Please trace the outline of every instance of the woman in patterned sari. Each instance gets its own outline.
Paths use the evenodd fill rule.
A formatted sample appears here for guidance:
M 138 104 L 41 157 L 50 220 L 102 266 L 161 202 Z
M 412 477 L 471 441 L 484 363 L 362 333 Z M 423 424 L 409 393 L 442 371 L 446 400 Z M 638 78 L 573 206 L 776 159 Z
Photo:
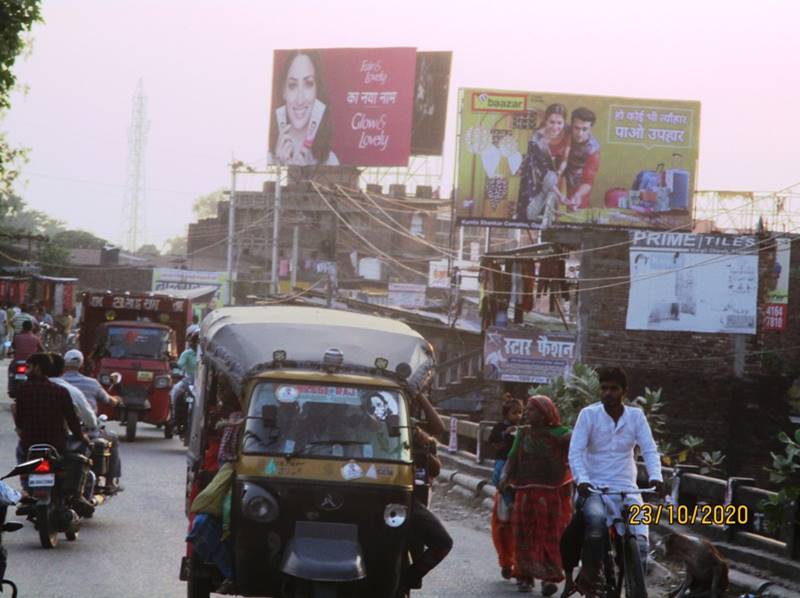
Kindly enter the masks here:
M 558 410 L 547 396 L 537 395 L 528 398 L 524 416 L 527 425 L 520 428 L 509 456 L 501 486 L 508 483 L 515 488 L 515 500 L 512 514 L 514 566 L 521 592 L 532 592 L 534 579 L 542 579 L 542 595 L 549 596 L 557 591 L 556 583 L 564 580 L 558 542 L 572 515 L 572 477 L 568 466 L 569 428 L 561 425 Z

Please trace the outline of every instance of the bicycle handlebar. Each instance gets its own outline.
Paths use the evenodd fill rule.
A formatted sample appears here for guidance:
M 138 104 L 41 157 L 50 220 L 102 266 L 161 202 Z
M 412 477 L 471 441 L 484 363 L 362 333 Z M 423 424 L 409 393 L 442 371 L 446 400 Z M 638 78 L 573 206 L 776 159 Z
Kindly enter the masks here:
M 596 488 L 590 485 L 589 489 L 590 493 L 594 494 L 603 495 L 619 494 L 623 495 L 634 494 L 656 493 L 656 487 L 646 488 L 640 488 L 625 490 L 611 490 L 608 488 Z

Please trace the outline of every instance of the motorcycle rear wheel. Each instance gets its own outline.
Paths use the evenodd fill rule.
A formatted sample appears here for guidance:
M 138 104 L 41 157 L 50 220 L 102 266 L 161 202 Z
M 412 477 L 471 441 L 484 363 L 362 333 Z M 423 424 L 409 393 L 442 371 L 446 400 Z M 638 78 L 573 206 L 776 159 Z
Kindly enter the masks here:
M 51 549 L 56 547 L 58 542 L 58 532 L 53 524 L 51 515 L 52 513 L 52 504 L 47 505 L 42 505 L 36 508 L 35 518 L 41 546 L 46 549 Z
M 165 439 L 172 439 L 174 434 L 174 429 L 173 425 L 171 421 L 167 421 L 169 422 L 164 423 L 164 435 Z

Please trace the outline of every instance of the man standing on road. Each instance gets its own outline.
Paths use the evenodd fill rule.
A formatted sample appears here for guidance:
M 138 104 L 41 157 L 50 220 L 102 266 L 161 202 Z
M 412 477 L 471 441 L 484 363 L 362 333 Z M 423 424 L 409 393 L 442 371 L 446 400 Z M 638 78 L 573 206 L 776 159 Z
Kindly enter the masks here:
M 96 379 L 83 375 L 78 371 L 83 364 L 84 358 L 83 353 L 75 348 L 64 353 L 65 370 L 62 379 L 82 392 L 92 409 L 97 412 L 98 403 L 103 403 L 112 407 L 116 407 L 121 403 L 120 399 L 109 395 Z M 108 475 L 111 481 L 112 492 L 120 490 L 119 479 L 121 475 L 121 461 L 119 453 L 119 439 L 117 435 L 105 428 L 99 431 L 99 436 L 111 442 L 111 454 Z
M 611 490 L 635 490 L 637 486 L 637 468 L 633 451 L 637 445 L 644 459 L 650 485 L 663 496 L 663 481 L 659 454 L 650 427 L 642 410 L 622 404 L 628 385 L 626 372 L 618 367 L 609 367 L 598 370 L 601 400 L 582 409 L 577 418 L 569 449 L 569 465 L 578 488 L 579 499 L 576 508 L 576 516 L 584 518 L 591 563 L 600 564 L 602 557 L 603 539 L 611 522 L 607 511 L 621 512 L 622 500 L 619 496 L 591 494 L 590 487 L 607 488 Z M 631 525 L 632 532 L 637 536 L 643 567 L 649 550 L 647 525 Z M 562 552 L 565 539 L 571 537 L 572 550 L 579 552 L 582 544 L 576 537 L 576 518 L 562 537 Z M 563 563 L 567 573 L 567 584 L 571 583 L 571 568 L 579 559 L 573 555 Z M 625 499 L 625 504 L 642 504 L 641 494 L 630 494 Z M 594 576 L 593 566 L 588 567 L 585 559 L 581 577 Z

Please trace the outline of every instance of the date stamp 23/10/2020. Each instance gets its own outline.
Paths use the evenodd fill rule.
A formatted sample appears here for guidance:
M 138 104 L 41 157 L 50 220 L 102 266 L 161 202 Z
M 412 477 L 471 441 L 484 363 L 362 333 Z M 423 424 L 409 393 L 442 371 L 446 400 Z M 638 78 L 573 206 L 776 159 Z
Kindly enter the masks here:
M 629 525 L 656 525 L 660 523 L 693 526 L 691 525 L 723 526 L 746 525 L 750 520 L 750 510 L 746 505 L 717 505 L 703 504 L 690 507 L 686 505 L 660 504 L 650 504 L 646 503 L 641 505 L 635 504 L 629 505 L 627 513 Z

